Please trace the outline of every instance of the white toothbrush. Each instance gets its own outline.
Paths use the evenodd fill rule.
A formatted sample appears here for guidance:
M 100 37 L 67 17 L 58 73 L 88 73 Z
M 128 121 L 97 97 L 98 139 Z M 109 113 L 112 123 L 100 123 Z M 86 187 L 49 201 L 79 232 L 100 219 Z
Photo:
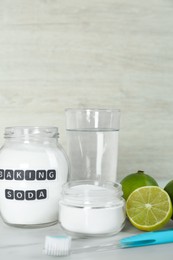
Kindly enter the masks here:
M 114 249 L 116 248 L 115 242 L 110 244 L 98 245 L 95 246 L 87 245 L 80 247 L 74 248 L 74 246 L 72 244 L 72 239 L 70 236 L 64 235 L 62 236 L 46 236 L 45 241 L 44 250 L 44 254 L 54 256 L 66 256 L 70 254 L 75 254 L 87 252 L 104 251 Z
M 173 242 L 173 229 L 166 229 L 168 230 L 163 230 L 151 232 L 147 232 L 133 236 L 132 236 L 108 243 L 104 244 L 100 244 L 95 246 L 83 246 L 79 248 L 73 248 L 73 246 L 71 242 L 72 238 L 69 236 L 63 235 L 65 236 L 46 236 L 45 240 L 44 251 L 45 254 L 55 256 L 66 256 L 70 254 L 74 254 L 87 252 L 94 252 L 99 251 L 101 252 L 110 250 L 114 250 L 117 248 L 125 248 L 136 247 L 152 245 L 160 244 L 169 243 Z

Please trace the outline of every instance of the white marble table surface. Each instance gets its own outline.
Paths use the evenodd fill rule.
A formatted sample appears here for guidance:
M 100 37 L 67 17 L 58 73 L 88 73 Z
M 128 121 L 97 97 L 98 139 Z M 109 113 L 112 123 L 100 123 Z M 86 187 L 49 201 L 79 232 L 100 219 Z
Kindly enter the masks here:
M 0 220 L 0 259 L 12 260 L 30 260 L 36 259 L 41 260 L 55 259 L 54 257 L 48 256 L 43 253 L 44 244 L 44 240 L 46 235 L 54 234 L 58 234 L 61 232 L 58 224 L 50 227 L 35 229 L 25 229 L 13 227 L 7 225 Z M 172 259 L 173 255 L 173 244 L 165 244 L 165 245 L 142 247 L 138 248 L 120 249 L 115 248 L 113 251 L 99 252 L 85 253 L 73 255 L 66 257 L 57 257 L 60 259 L 68 260 L 72 259 L 79 260 L 77 259 L 90 260 L 98 260 L 106 259 L 113 260 L 117 259 L 120 260 L 127 260 L 136 259 L 137 255 L 139 259 L 144 259 L 146 260 L 149 256 L 149 259 Z M 141 232 L 133 228 L 127 223 L 123 230 L 113 238 L 107 238 L 117 240 L 123 237 Z M 85 239 L 82 242 L 83 243 L 90 243 L 91 240 Z M 168 226 L 173 228 L 173 224 L 171 220 Z M 102 239 L 97 242 L 102 243 L 106 239 Z M 76 241 L 73 243 L 81 243 Z

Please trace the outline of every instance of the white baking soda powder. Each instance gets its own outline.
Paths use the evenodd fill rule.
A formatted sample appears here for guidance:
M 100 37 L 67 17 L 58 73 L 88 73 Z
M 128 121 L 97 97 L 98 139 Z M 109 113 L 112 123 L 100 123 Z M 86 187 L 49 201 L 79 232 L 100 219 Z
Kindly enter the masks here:
M 31 227 L 32 226 L 49 225 L 58 222 L 58 202 L 62 188 L 62 185 L 67 181 L 68 169 L 68 165 L 63 151 L 54 137 L 58 129 L 54 128 L 26 128 L 16 127 L 5 130 L 8 132 L 11 131 L 3 147 L 0 152 L 0 205 L 1 215 L 4 221 L 10 225 L 25 226 Z M 14 137 L 10 135 L 14 132 Z
M 89 181 L 85 182 L 86 181 L 81 181 L 75 182 L 75 181 L 65 185 L 59 205 L 59 220 L 62 226 L 65 230 L 76 234 L 89 236 L 93 236 L 110 234 L 114 234 L 120 231 L 124 225 L 126 216 L 125 215 L 124 200 L 121 198 L 120 185 L 116 184 L 115 188 L 111 183 L 102 184 L 102 186 L 96 185 Z

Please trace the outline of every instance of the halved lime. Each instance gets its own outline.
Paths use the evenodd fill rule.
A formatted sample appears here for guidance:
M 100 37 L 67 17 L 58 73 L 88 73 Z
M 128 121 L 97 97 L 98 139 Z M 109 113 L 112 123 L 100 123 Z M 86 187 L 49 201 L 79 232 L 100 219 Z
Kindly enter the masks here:
M 156 186 L 145 186 L 139 188 L 132 192 L 128 199 L 126 203 L 126 212 L 129 219 L 132 224 L 137 228 L 141 230 L 147 231 L 151 231 L 159 229 L 166 225 L 169 221 L 172 215 L 172 204 L 169 196 L 168 193 L 161 188 Z

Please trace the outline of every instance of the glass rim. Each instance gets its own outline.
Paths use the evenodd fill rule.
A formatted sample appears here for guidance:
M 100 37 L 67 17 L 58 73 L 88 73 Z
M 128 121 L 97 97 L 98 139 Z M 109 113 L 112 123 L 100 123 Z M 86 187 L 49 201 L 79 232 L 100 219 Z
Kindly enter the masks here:
M 119 203 L 122 203 L 122 197 L 123 193 L 122 191 L 122 187 L 120 183 L 108 181 L 86 180 L 78 180 L 76 181 L 70 181 L 64 184 L 62 188 L 60 203 L 62 203 L 75 207 L 86 207 L 86 206 L 98 208 L 107 206 L 107 207 L 115 205 L 119 205 Z M 77 188 L 83 185 L 82 190 Z M 99 187 L 98 189 L 92 188 L 92 186 Z
M 102 108 L 73 108 L 66 108 L 65 112 L 66 120 L 66 130 L 72 130 L 77 129 L 81 131 L 84 129 L 90 129 L 90 131 L 95 131 L 99 129 L 100 130 L 104 131 L 112 129 L 112 132 L 114 128 L 114 130 L 118 131 L 120 127 L 120 118 L 121 114 L 120 109 Z
M 93 112 L 97 111 L 112 112 L 119 112 L 120 114 L 121 110 L 117 108 L 96 108 L 88 107 L 86 108 L 67 108 L 66 107 L 65 112 L 71 111 L 75 111 L 73 112 L 80 111 L 78 112 L 83 111 L 81 112 L 86 111 L 93 111 Z
M 120 194 L 118 193 L 122 191 L 122 185 L 120 183 L 116 182 L 106 181 L 88 180 L 73 180 L 65 183 L 62 188 L 63 188 L 64 194 L 70 194 L 72 189 L 75 187 L 83 185 L 89 185 L 99 187 L 110 190 L 112 190 L 114 194 Z M 101 190 L 100 191 L 99 189 L 94 191 L 95 194 L 99 194 Z M 78 194 L 78 190 L 74 191 L 76 192 L 72 192 L 73 194 L 77 192 Z M 90 190 L 89 191 L 90 193 Z
M 4 128 L 7 129 L 14 129 L 12 128 L 19 129 L 23 129 L 21 128 L 26 129 L 55 129 L 56 130 L 57 129 L 58 131 L 58 127 L 54 126 L 40 126 L 36 125 L 38 126 L 28 125 L 20 125 L 16 126 L 8 126 Z
M 28 136 L 38 136 L 38 135 L 50 137 L 54 137 L 59 136 L 58 129 L 58 127 L 52 126 L 7 126 L 9 127 L 5 127 L 4 136 L 6 138 L 12 138 Z

